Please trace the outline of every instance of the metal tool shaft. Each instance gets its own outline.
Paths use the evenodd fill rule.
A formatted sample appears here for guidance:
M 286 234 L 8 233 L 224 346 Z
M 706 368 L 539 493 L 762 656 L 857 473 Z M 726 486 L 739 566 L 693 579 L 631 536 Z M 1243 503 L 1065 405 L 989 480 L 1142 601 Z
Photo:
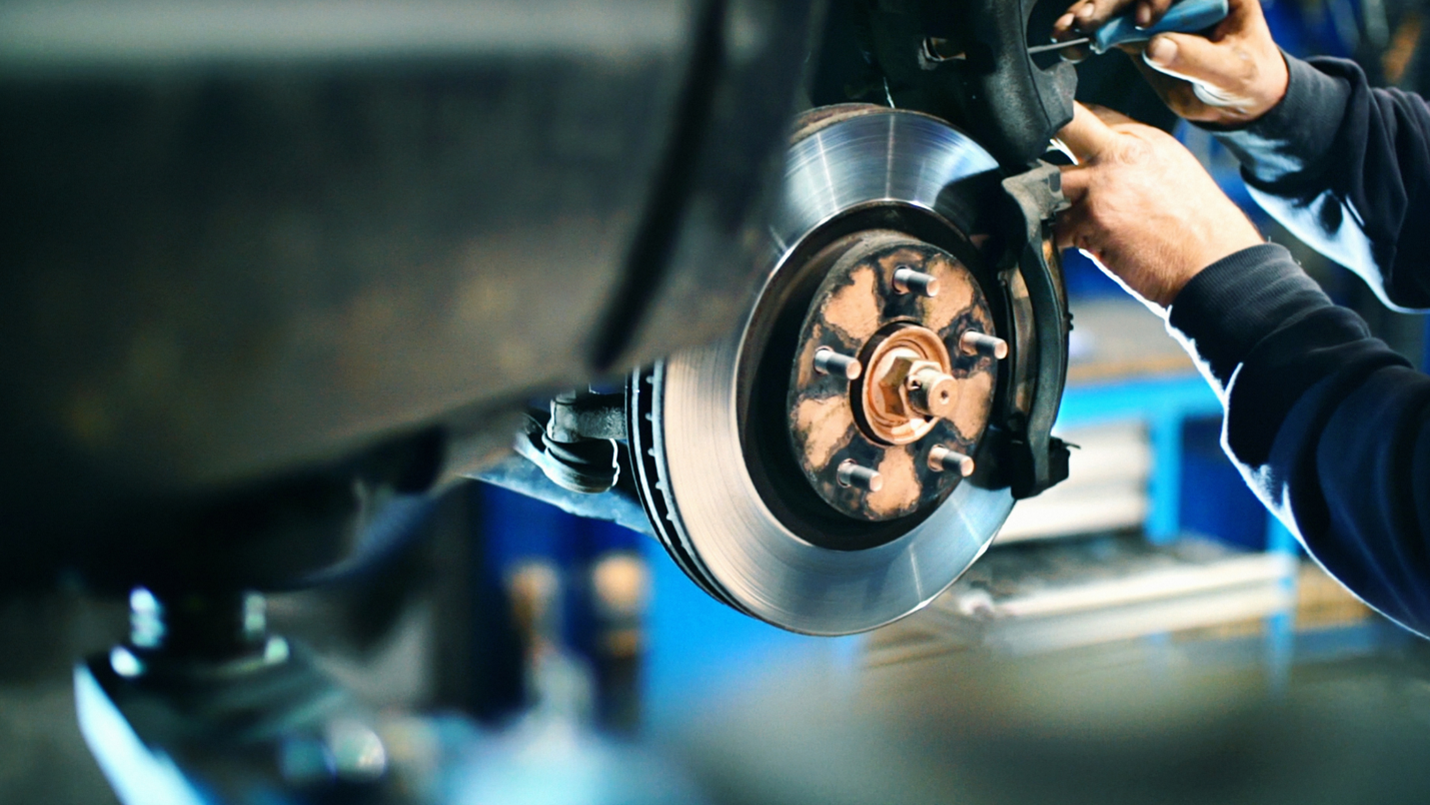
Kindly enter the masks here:
M 1093 40 L 1089 37 L 1079 37 L 1081 38 L 1056 42 L 1049 44 L 1029 47 L 1027 51 L 1030 55 L 1045 52 L 1088 44 Z
M 1179 0 L 1156 23 L 1144 28 L 1137 27 L 1131 13 L 1131 9 L 1108 20 L 1091 36 L 1028 48 L 1029 54 L 1082 45 L 1086 45 L 1099 54 L 1118 45 L 1146 41 L 1161 33 L 1190 33 L 1207 29 L 1223 20 L 1229 13 L 1228 0 Z

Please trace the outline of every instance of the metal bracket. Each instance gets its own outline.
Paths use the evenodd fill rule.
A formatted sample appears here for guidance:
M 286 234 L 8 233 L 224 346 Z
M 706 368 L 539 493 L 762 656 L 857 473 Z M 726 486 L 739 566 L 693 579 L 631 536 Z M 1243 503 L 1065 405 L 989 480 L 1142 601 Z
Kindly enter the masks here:
M 971 28 L 966 44 L 968 57 L 955 74 L 969 109 L 969 119 L 961 122 L 1006 165 L 1031 163 L 1047 150 L 1050 138 L 1073 118 L 1073 100 L 1077 85 L 1077 72 L 1071 63 L 1058 61 L 1045 69 L 1037 65 L 1028 53 L 1027 26 L 1036 0 L 969 0 L 965 11 Z
M 539 467 L 550 480 L 564 489 L 583 494 L 598 494 L 611 490 L 619 479 L 618 442 L 627 438 L 625 395 L 572 391 L 557 395 L 550 403 L 548 416 L 533 412 L 527 428 L 517 436 L 515 448 L 519 454 Z
M 1037 160 L 1047 149 L 1050 138 L 1072 119 L 1078 74 L 1073 64 L 1054 59 L 1044 68 L 1028 54 L 1028 25 L 1036 0 L 963 0 L 954 4 L 943 0 L 879 0 L 865 4 L 868 21 L 864 44 L 888 80 L 890 103 L 942 117 L 971 134 L 1005 166 L 1019 170 Z
M 1010 438 L 1010 480 L 1014 498 L 1032 497 L 1068 477 L 1068 445 L 1050 434 L 1059 409 L 1067 370 L 1066 338 L 1072 327 L 1063 280 L 1048 228 L 1054 216 L 1069 206 L 1061 191 L 1061 173 L 1058 167 L 1041 161 L 1029 171 L 1004 179 L 1001 185 L 1023 215 L 1023 242 L 1016 265 L 1027 287 L 1032 308 L 1036 351 L 1035 388 L 1025 428 Z
M 179 805 L 264 801 L 309 805 L 332 802 L 393 803 L 400 797 L 384 743 L 375 729 L 376 717 L 333 680 L 304 647 L 268 633 L 261 595 L 175 593 L 172 606 L 163 604 L 149 590 L 138 587 L 130 597 L 131 632 L 129 640 L 76 666 L 74 673 L 76 712 L 81 732 L 120 801 L 129 805 L 164 802 Z
M 546 434 L 549 439 L 570 444 L 583 439 L 610 439 L 623 441 L 627 439 L 625 419 L 625 395 L 620 393 L 576 392 L 572 391 L 557 395 L 550 403 L 550 419 L 546 426 Z

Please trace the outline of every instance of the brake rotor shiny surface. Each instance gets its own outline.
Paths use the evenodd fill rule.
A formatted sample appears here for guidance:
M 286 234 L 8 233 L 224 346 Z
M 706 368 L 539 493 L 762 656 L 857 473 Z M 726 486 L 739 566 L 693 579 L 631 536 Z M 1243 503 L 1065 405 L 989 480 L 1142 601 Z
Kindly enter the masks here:
M 875 206 L 900 207 L 942 222 L 946 205 L 968 202 L 949 192 L 967 180 L 998 171 L 994 159 L 973 141 L 937 119 L 913 113 L 864 107 L 845 114 L 820 109 L 788 151 L 783 194 L 771 227 L 770 276 L 739 337 L 706 349 L 679 354 L 633 377 L 629 391 L 630 444 L 644 503 L 659 536 L 678 565 L 707 592 L 743 612 L 792 631 L 825 635 L 849 634 L 875 628 L 920 608 L 954 581 L 985 550 L 1014 502 L 1008 489 L 991 487 L 982 473 L 934 483 L 935 492 L 872 523 L 822 501 L 798 468 L 789 434 L 790 373 L 800 324 L 810 309 L 810 298 L 787 290 L 825 235 L 841 218 Z M 947 324 L 931 313 L 925 323 L 916 315 L 877 324 L 870 338 L 908 326 L 924 327 L 944 343 L 958 328 L 993 332 L 980 296 L 971 294 Z M 972 418 L 942 418 L 934 425 L 948 431 L 919 449 L 945 444 L 973 452 L 982 429 L 988 418 L 985 380 L 973 380 L 981 391 L 969 395 Z M 777 372 L 759 371 L 768 351 L 784 362 L 774 394 L 762 394 L 757 383 Z M 796 315 L 786 357 L 775 350 L 781 316 Z M 962 378 L 984 374 L 991 390 L 991 360 L 965 359 Z M 955 286 L 964 276 L 950 267 L 942 279 Z M 936 249 L 904 260 L 937 258 Z M 929 435 L 931 427 L 905 445 Z

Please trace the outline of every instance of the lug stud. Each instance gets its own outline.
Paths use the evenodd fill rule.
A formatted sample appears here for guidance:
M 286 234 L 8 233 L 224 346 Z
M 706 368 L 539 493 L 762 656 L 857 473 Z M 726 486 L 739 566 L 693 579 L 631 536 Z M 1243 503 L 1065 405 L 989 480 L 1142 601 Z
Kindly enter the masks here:
M 862 373 L 862 364 L 858 359 L 840 354 L 828 347 L 821 347 L 815 351 L 814 360 L 814 367 L 820 373 L 843 377 L 852 380 L 858 379 Z
M 871 492 L 878 492 L 883 486 L 883 480 L 881 474 L 876 470 L 859 465 L 852 459 L 847 459 L 839 465 L 836 475 L 838 482 L 841 486 L 859 488 Z
M 950 449 L 943 445 L 935 445 L 930 451 L 928 457 L 929 466 L 937 472 L 957 472 L 965 478 L 974 472 L 975 464 L 972 458 L 964 454 Z
M 960 337 L 960 346 L 964 351 L 981 355 L 988 356 L 1001 360 L 1007 357 L 1009 350 L 1006 340 L 974 330 L 968 330 Z
M 898 266 L 893 275 L 893 287 L 900 294 L 916 293 L 928 297 L 936 297 L 939 291 L 939 282 L 937 278 L 929 274 L 917 271 L 907 266 Z

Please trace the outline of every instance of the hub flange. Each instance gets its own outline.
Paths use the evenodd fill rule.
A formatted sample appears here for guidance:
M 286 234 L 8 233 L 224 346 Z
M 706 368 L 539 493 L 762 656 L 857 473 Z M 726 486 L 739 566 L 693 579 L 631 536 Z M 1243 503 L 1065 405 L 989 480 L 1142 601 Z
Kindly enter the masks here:
M 807 481 L 825 502 L 846 515 L 872 521 L 895 519 L 935 504 L 959 482 L 965 473 L 947 471 L 928 454 L 936 448 L 970 456 L 987 425 L 996 383 L 997 357 L 992 353 L 964 348 L 968 334 L 996 340 L 991 312 L 976 278 L 959 260 L 946 251 L 894 230 L 869 230 L 833 242 L 810 261 L 825 274 L 801 329 L 786 402 L 791 446 Z M 878 483 L 847 483 L 849 463 L 877 473 Z M 839 355 L 861 369 L 856 373 L 827 371 L 835 359 Z

